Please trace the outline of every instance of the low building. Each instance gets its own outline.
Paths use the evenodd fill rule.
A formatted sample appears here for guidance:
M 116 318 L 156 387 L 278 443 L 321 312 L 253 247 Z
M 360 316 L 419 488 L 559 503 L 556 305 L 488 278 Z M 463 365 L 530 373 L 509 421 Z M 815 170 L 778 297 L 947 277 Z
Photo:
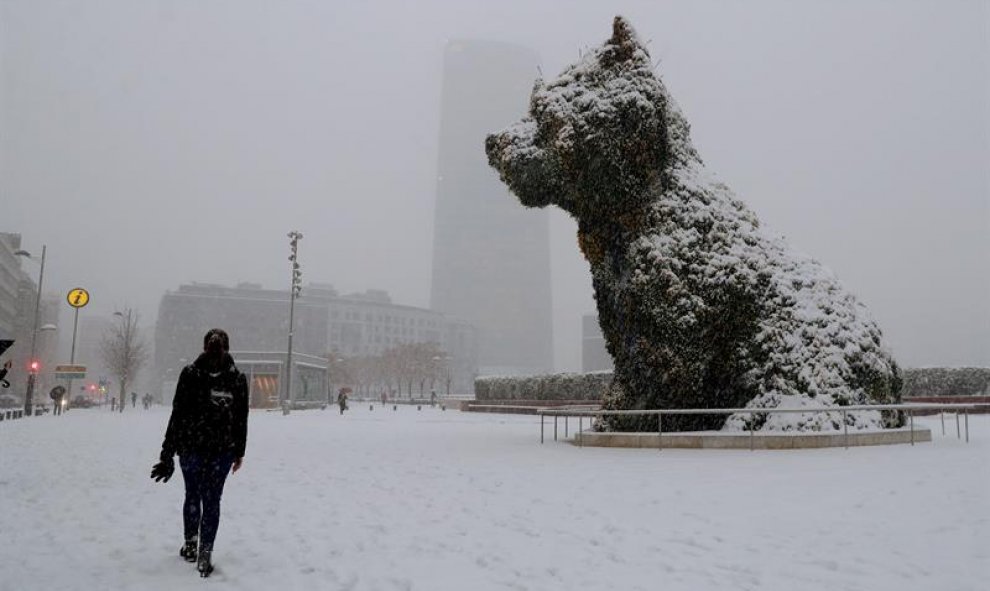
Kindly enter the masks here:
M 477 368 L 477 331 L 472 325 L 427 309 L 393 303 L 387 292 L 377 290 L 341 295 L 329 284 L 310 284 L 296 300 L 293 345 L 292 400 L 297 401 L 326 401 L 329 391 L 327 360 L 331 357 L 344 359 L 379 355 L 391 347 L 408 343 L 435 343 L 444 353 L 444 382 L 449 375 L 451 393 L 471 393 Z M 232 354 L 241 369 L 254 375 L 250 381 L 252 404 L 258 408 L 277 405 L 284 378 L 287 350 L 289 291 L 263 289 L 259 284 L 243 283 L 233 287 L 192 282 L 167 293 L 161 299 L 155 330 L 155 370 L 166 403 L 171 399 L 179 371 L 202 350 L 202 337 L 210 328 L 221 327 L 230 334 Z

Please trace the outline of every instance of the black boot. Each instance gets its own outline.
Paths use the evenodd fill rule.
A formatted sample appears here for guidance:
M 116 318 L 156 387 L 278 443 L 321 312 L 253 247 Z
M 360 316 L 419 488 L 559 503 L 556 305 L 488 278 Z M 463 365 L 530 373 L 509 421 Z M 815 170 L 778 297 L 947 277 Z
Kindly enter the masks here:
M 197 558 L 197 550 L 198 544 L 197 540 L 194 538 L 190 540 L 186 540 L 179 553 L 187 562 L 196 562 Z
M 197 567 L 201 577 L 206 578 L 214 571 L 211 561 L 212 550 L 201 550 L 199 554 Z

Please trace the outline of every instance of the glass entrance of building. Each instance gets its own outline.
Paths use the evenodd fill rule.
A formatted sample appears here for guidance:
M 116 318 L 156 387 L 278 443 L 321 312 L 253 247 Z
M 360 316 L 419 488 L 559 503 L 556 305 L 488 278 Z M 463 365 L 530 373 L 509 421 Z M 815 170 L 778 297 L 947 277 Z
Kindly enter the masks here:
M 271 374 L 255 373 L 251 376 L 249 385 L 250 403 L 250 408 L 269 409 L 278 407 L 280 386 L 279 377 L 277 373 Z

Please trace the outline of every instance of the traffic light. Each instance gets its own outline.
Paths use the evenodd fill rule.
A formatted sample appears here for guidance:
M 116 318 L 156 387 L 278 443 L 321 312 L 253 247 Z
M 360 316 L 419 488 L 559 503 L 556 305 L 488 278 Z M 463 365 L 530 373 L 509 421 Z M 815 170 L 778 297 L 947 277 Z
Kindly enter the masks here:
M 40 365 L 39 361 L 35 360 L 33 360 L 32 362 L 31 360 L 29 367 L 31 372 L 33 373 L 37 373 L 40 369 Z
M 96 384 L 90 384 L 89 387 L 89 391 L 91 392 L 95 392 L 97 388 Z

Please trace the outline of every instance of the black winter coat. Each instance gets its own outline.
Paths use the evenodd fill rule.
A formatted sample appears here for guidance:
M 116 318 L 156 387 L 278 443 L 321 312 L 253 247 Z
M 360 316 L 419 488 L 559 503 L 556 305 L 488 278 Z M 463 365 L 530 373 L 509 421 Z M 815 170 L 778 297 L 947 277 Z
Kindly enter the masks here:
M 230 451 L 236 459 L 244 456 L 246 444 L 248 409 L 248 391 L 246 377 L 237 369 L 230 355 L 225 355 L 219 370 L 210 371 L 206 355 L 202 354 L 195 362 L 185 367 L 180 375 L 173 401 L 173 407 L 162 447 L 165 455 L 192 453 L 207 455 L 218 455 Z

